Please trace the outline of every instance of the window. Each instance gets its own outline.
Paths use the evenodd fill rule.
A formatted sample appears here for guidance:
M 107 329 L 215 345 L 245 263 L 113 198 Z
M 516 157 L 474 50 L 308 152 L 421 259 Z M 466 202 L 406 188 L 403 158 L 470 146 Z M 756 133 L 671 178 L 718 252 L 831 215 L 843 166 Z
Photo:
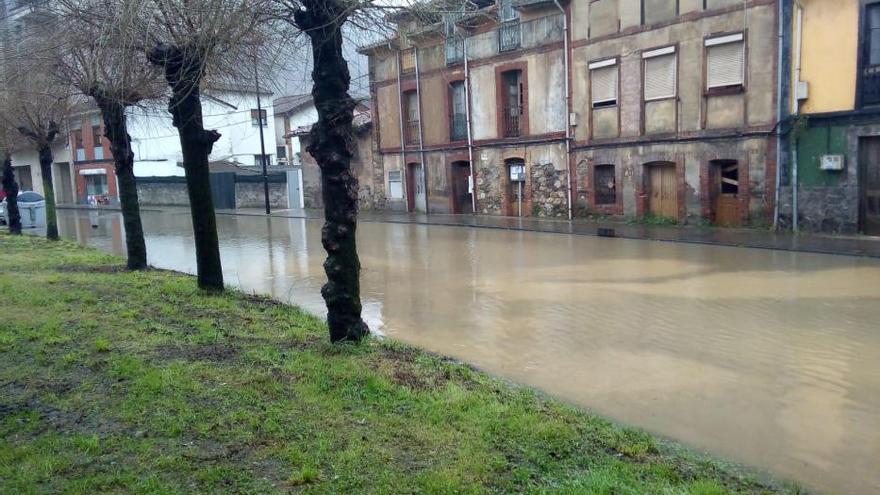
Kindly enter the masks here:
M 451 116 L 450 121 L 450 141 L 460 141 L 467 138 L 466 100 L 464 81 L 457 81 L 450 84 L 449 91 Z
M 258 155 L 254 155 L 254 165 L 257 166 L 262 167 L 263 165 L 263 161 L 265 161 L 265 166 L 270 166 L 271 164 L 271 155 L 262 155 L 256 154 Z
M 456 21 L 463 16 L 463 12 L 455 12 L 444 15 L 444 22 L 446 39 L 445 46 L 445 56 L 447 65 L 453 65 L 462 62 L 464 58 L 464 37 L 458 33 L 456 29 Z
M 286 159 L 286 147 L 284 146 L 277 146 L 276 149 L 276 155 L 279 160 Z
M 418 93 L 415 91 L 408 91 L 404 93 L 405 119 L 405 140 L 406 144 L 417 144 L 419 141 L 419 108 Z
M 676 97 L 677 73 L 675 46 L 645 52 L 641 55 L 644 61 L 644 100 L 648 101 Z
M 590 76 L 592 108 L 608 107 L 617 105 L 618 89 L 618 68 L 616 59 L 609 59 L 602 61 L 596 62 L 589 64 Z
M 517 12 L 513 7 L 512 0 L 499 0 L 499 16 L 501 23 L 498 33 L 499 39 L 499 51 L 502 52 L 518 49 L 521 43 L 521 33 L 519 16 Z
M 503 125 L 504 137 L 519 137 L 523 132 L 524 98 L 524 93 L 522 71 L 518 70 L 513 70 L 502 73 L 502 85 Z
M 392 199 L 399 199 L 403 198 L 402 182 L 401 177 L 401 171 L 388 171 L 388 187 L 389 197 Z
M 861 70 L 861 103 L 867 105 L 880 103 L 880 4 L 871 4 L 866 7 L 865 14 L 864 31 L 862 37 L 864 66 Z
M 102 135 L 100 126 L 92 126 L 93 141 L 93 145 L 96 149 L 102 147 L 101 137 Z
M 409 48 L 401 52 L 401 74 L 411 74 L 415 72 L 416 68 L 416 57 L 415 48 Z
M 108 194 L 107 176 L 102 173 L 100 174 L 96 174 L 84 175 L 86 186 L 86 192 L 87 196 L 104 195 Z
M 612 205 L 617 203 L 615 165 L 597 165 L 594 170 L 594 183 L 595 205 Z
M 84 144 L 83 135 L 81 130 L 76 130 L 73 135 L 74 145 L 76 156 L 76 161 L 85 161 L 86 159 Z
M 745 51 L 743 33 L 735 34 L 705 40 L 706 50 L 706 72 L 707 90 L 726 88 L 740 87 L 744 85 L 745 65 L 744 57 Z
M 264 127 L 268 125 L 267 113 L 266 109 L 251 109 L 250 111 L 252 126 L 258 126 L 262 125 Z

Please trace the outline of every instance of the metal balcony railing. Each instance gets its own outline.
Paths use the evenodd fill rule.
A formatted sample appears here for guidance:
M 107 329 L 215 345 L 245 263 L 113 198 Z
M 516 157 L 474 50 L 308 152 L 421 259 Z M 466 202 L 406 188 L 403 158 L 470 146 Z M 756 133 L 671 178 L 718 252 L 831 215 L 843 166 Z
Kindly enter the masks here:
M 409 48 L 401 52 L 401 74 L 405 75 L 414 73 L 416 69 L 415 48 Z
M 465 114 L 454 114 L 451 119 L 450 140 L 453 141 L 461 141 L 467 139 L 467 122 Z
M 522 133 L 522 128 L 521 128 L 523 108 L 520 106 L 505 107 L 503 114 L 504 122 L 504 137 L 519 137 Z
M 519 20 L 514 20 L 510 21 L 504 21 L 499 29 L 499 51 L 504 52 L 514 50 L 519 48 L 521 43 L 521 28 Z
M 409 120 L 405 125 L 405 144 L 411 145 L 415 144 L 419 144 L 419 128 L 420 124 L 419 120 Z
M 464 58 L 464 39 L 459 36 L 453 36 L 446 39 L 445 50 L 446 65 L 451 65 L 463 62 Z

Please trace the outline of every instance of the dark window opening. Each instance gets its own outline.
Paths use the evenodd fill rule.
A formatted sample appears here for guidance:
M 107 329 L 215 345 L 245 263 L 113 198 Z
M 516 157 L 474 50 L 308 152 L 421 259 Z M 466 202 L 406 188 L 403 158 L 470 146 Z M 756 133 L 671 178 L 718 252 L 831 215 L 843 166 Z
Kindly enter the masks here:
M 465 87 L 463 81 L 456 81 L 451 84 L 449 89 L 451 106 L 450 131 L 450 139 L 454 141 L 466 140 L 467 136 L 466 99 Z
M 404 93 L 405 117 L 405 144 L 415 144 L 419 142 L 419 133 L 420 123 L 418 95 L 416 91 L 408 91 Z
M 880 4 L 873 4 L 866 7 L 865 13 L 864 32 L 862 36 L 864 64 L 861 75 L 862 103 L 867 105 L 880 103 Z
M 615 166 L 610 164 L 608 165 L 596 165 L 594 173 L 595 204 L 602 205 L 616 204 L 617 199 L 616 190 L 616 183 Z
M 504 137 L 517 137 L 522 135 L 522 118 L 524 114 L 524 90 L 522 78 L 522 72 L 518 70 L 506 72 L 502 74 L 502 81 L 503 91 L 502 95 L 503 101 Z
M 719 163 L 720 169 L 720 192 L 723 194 L 737 195 L 739 191 L 739 168 L 737 162 L 728 163 L 722 162 Z

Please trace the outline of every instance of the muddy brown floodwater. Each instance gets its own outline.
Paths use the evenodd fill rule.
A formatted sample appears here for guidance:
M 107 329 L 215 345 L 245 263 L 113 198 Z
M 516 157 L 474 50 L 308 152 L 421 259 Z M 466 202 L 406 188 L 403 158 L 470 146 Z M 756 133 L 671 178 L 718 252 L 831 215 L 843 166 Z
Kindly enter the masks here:
M 880 260 L 776 251 L 508 231 L 404 224 L 364 223 L 359 226 L 364 314 L 372 330 L 457 358 L 619 420 L 831 493 L 880 494 Z M 324 281 L 319 222 L 297 219 L 219 215 L 218 221 L 224 272 L 228 283 L 293 303 L 320 315 L 325 312 L 319 290 Z M 188 212 L 144 213 L 150 264 L 160 267 L 195 272 L 191 227 Z M 98 217 L 68 210 L 59 212 L 62 235 L 112 252 L 125 253 L 119 214 L 105 212 Z

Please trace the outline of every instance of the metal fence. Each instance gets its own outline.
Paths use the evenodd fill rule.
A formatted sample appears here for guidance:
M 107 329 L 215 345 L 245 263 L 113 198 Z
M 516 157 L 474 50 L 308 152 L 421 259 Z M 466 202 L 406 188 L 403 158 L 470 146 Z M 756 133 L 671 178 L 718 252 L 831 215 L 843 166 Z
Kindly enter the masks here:
M 521 26 L 519 20 L 515 20 L 511 21 L 504 21 L 499 29 L 499 51 L 502 52 L 514 50 L 520 47 L 521 43 Z

